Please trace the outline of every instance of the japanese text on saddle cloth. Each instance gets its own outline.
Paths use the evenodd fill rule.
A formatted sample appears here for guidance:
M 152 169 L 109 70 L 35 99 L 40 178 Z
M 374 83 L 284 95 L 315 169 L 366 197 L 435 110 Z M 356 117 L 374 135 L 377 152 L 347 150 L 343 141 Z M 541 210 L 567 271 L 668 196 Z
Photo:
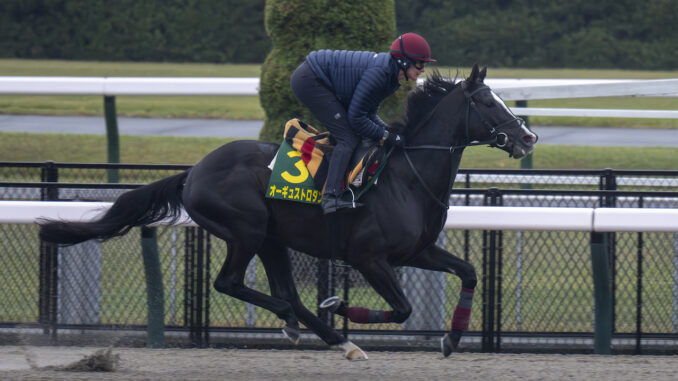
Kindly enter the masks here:
M 321 133 L 309 125 L 297 119 L 291 119 L 285 126 L 284 138 L 279 150 L 269 166 L 272 171 L 266 196 L 268 198 L 281 199 L 313 204 L 320 204 L 328 170 L 328 157 L 331 157 L 332 147 L 329 132 Z M 350 170 L 347 176 L 348 182 L 356 188 L 372 184 L 385 160 L 382 147 L 377 145 L 367 151 Z

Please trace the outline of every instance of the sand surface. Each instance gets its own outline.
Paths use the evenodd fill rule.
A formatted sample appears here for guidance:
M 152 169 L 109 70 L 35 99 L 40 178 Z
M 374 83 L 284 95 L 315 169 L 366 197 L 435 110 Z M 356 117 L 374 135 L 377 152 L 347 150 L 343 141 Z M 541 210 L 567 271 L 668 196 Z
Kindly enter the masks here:
M 56 370 L 44 367 L 63 366 L 77 361 L 103 348 L 89 347 L 38 347 L 0 346 L 0 380 L 240 380 L 244 381 L 267 380 L 408 380 L 457 380 L 461 381 L 490 380 L 589 380 L 603 381 L 646 380 L 658 381 L 678 379 L 678 356 L 609 356 L 585 355 L 457 353 L 446 359 L 436 352 L 368 352 L 369 361 L 348 362 L 339 351 L 295 350 L 196 349 L 158 349 L 114 348 L 113 353 L 120 356 L 119 368 L 113 372 L 76 372 Z

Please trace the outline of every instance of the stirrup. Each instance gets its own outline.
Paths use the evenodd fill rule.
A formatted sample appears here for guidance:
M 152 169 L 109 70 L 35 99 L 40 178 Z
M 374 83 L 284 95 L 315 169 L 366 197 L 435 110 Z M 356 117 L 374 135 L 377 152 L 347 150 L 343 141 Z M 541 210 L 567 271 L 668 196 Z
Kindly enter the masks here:
M 328 309 L 333 312 L 337 310 L 342 303 L 344 303 L 344 301 L 338 296 L 331 296 L 320 303 L 319 308 L 324 309 Z
M 321 204 L 323 210 L 323 214 L 328 214 L 336 212 L 339 210 L 348 210 L 357 208 L 363 205 L 355 202 L 355 196 L 352 190 L 348 189 L 351 192 L 352 198 L 350 201 L 343 200 L 341 196 L 332 194 L 324 195 Z
M 352 187 L 348 186 L 347 189 L 351 194 L 351 196 L 352 208 L 356 208 L 360 206 L 362 206 L 362 204 L 356 203 L 355 200 L 355 194 L 351 188 Z
M 351 188 L 347 187 L 345 191 L 341 194 L 348 192 L 346 191 L 350 192 L 351 196 L 351 200 L 344 200 L 340 197 L 342 196 L 337 196 L 336 209 L 354 209 L 363 206 L 362 202 L 357 204 L 355 194 Z

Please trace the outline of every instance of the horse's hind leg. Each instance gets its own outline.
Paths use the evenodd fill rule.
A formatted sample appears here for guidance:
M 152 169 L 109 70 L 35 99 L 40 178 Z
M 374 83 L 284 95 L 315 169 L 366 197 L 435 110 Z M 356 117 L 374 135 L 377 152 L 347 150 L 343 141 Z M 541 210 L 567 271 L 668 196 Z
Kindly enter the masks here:
M 474 267 L 469 263 L 455 256 L 436 245 L 432 245 L 410 260 L 406 265 L 423 269 L 450 273 L 455 274 L 461 278 L 462 282 L 458 303 L 453 315 L 451 331 L 444 336 L 441 341 L 441 349 L 445 357 L 449 356 L 458 345 L 464 331 L 468 330 L 474 292 L 477 282 L 476 272 Z
M 195 209 L 191 209 L 190 215 L 198 224 L 214 235 L 226 241 L 228 246 L 228 252 L 224 263 L 213 284 L 217 291 L 268 310 L 274 313 L 280 318 L 286 322 L 287 326 L 298 329 L 298 322 L 291 305 L 286 301 L 260 292 L 245 286 L 244 279 L 248 265 L 259 247 L 252 242 L 261 242 L 256 237 L 240 234 L 250 239 L 240 240 L 223 224 L 215 218 L 206 213 L 202 213 Z M 211 214 L 218 214 L 220 205 L 215 203 Z
M 297 289 L 294 283 L 289 256 L 285 248 L 267 240 L 260 249 L 258 254 L 266 271 L 271 291 L 271 295 L 287 301 L 292 307 L 297 317 L 310 329 L 315 333 L 330 346 L 337 346 L 345 350 L 345 357 L 350 360 L 367 359 L 367 356 L 356 346 L 349 342 L 334 329 L 321 320 L 304 306 L 298 294 Z M 284 331 L 293 342 L 298 341 L 298 331 L 295 338 L 295 332 Z
M 245 286 L 244 281 L 244 277 L 249 263 L 255 254 L 248 250 L 243 249 L 240 245 L 233 243 L 229 243 L 227 258 L 214 283 L 214 287 L 218 291 L 233 297 L 266 309 L 274 313 L 280 318 L 286 322 L 286 326 L 293 331 L 298 329 L 298 323 L 297 318 L 290 303 L 282 299 L 272 296 L 270 296 Z
M 265 238 L 268 215 L 263 196 L 259 197 L 253 193 L 253 180 L 247 172 L 233 170 L 226 174 L 215 171 L 211 172 L 199 164 L 195 167 L 188 179 L 183 192 L 183 199 L 186 210 L 193 220 L 212 234 L 227 242 L 228 252 L 225 262 L 216 278 L 213 285 L 217 291 L 266 309 L 274 313 L 291 327 L 298 327 L 298 321 L 291 306 L 287 301 L 267 295 L 245 286 L 244 279 L 248 264 L 260 247 Z M 226 194 L 218 193 L 219 188 L 230 190 Z M 232 176 L 234 180 L 222 180 L 228 176 Z

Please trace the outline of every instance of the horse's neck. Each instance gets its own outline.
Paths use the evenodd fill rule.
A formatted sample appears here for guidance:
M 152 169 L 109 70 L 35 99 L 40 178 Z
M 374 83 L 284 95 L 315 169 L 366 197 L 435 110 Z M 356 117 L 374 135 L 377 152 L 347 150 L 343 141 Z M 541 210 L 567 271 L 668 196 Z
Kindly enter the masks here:
M 465 120 L 466 104 L 460 94 L 451 94 L 446 97 L 432 110 L 432 114 L 424 121 L 424 125 L 418 127 L 416 131 L 407 138 L 407 145 L 462 145 L 467 139 L 466 135 Z
M 459 167 L 464 148 L 459 148 L 451 152 L 444 150 L 424 150 L 408 153 L 413 165 L 423 180 L 439 201 L 445 202 L 445 197 L 449 196 L 451 187 Z
M 439 201 L 446 202 L 444 197 L 449 197 L 452 184 L 458 170 L 464 147 L 454 149 L 452 153 L 448 150 L 435 149 L 410 150 L 408 153 L 416 170 Z M 408 146 L 420 146 L 427 145 L 445 147 L 462 145 L 466 143 L 465 119 L 464 108 L 457 102 L 456 107 L 447 102 L 442 104 L 434 110 L 433 114 L 426 125 L 420 127 L 406 142 Z

